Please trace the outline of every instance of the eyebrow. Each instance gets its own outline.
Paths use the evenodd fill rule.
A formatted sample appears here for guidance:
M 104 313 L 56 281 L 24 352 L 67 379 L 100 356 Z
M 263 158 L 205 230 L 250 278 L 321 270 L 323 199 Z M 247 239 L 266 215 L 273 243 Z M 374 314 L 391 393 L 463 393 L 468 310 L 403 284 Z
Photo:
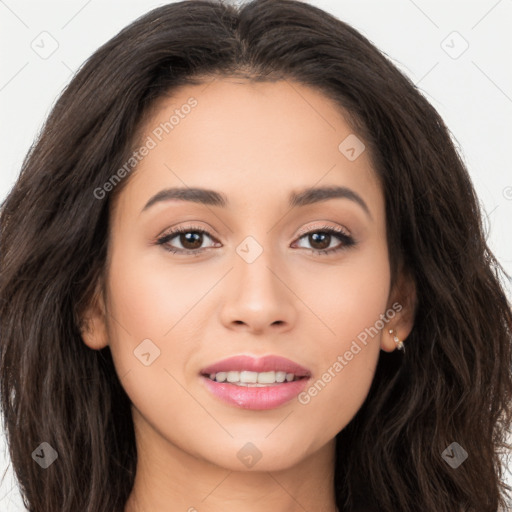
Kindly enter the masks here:
M 215 206 L 225 208 L 229 205 L 229 200 L 225 195 L 216 191 L 208 189 L 186 187 L 188 188 L 171 188 L 162 190 L 150 198 L 144 207 L 141 213 L 147 210 L 152 206 L 160 202 L 164 202 L 174 200 L 191 202 L 209 206 Z M 288 203 L 291 208 L 296 207 L 300 207 L 337 198 L 348 199 L 358 204 L 372 220 L 372 216 L 368 207 L 364 200 L 354 191 L 346 187 L 336 186 L 329 186 L 331 187 L 308 188 L 295 192 L 291 192 Z

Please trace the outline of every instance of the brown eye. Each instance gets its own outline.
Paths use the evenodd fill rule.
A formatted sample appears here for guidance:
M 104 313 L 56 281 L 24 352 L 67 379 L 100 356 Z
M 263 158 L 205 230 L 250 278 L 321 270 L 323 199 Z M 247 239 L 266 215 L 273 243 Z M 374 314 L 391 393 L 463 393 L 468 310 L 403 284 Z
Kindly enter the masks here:
M 326 228 L 317 229 L 309 232 L 301 236 L 298 240 L 306 239 L 311 246 L 311 250 L 319 254 L 327 254 L 334 253 L 352 246 L 356 243 L 352 237 L 346 234 L 343 230 L 331 227 L 324 227 Z M 332 243 L 334 239 L 338 239 L 339 243 L 333 247 Z
M 183 228 L 178 228 L 164 235 L 157 240 L 157 245 L 162 245 L 167 250 L 173 253 L 189 253 L 193 254 L 201 252 L 209 248 L 210 247 L 201 247 L 205 241 L 205 238 L 213 239 L 209 233 L 203 229 L 191 227 L 185 227 Z M 170 241 L 174 241 L 172 245 L 171 245 Z M 175 247 L 177 243 L 179 247 Z
M 203 235 L 198 232 L 193 232 L 191 231 L 186 233 L 182 233 L 177 236 L 183 248 L 193 250 L 199 249 L 201 247 L 203 240 Z
M 312 245 L 314 249 L 325 250 L 330 246 L 332 235 L 324 232 L 316 232 L 311 234 L 307 235 L 309 241 Z

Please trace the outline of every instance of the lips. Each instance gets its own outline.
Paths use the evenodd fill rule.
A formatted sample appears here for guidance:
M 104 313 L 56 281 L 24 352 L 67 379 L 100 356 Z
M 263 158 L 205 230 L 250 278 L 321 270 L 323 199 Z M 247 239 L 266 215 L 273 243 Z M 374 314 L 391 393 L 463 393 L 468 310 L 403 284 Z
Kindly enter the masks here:
M 283 371 L 287 373 L 292 373 L 297 377 L 310 377 L 311 373 L 308 369 L 289 359 L 280 356 L 270 355 L 258 358 L 246 355 L 238 355 L 222 360 L 204 368 L 200 371 L 201 375 L 208 376 L 212 374 L 220 372 L 239 371 L 250 371 L 259 373 L 273 371 Z
M 219 361 L 201 370 L 200 382 L 208 392 L 224 403 L 234 407 L 251 410 L 270 410 L 289 404 L 307 385 L 311 377 L 311 373 L 308 369 L 289 359 L 280 356 L 270 355 L 258 358 L 246 355 L 239 355 Z M 240 382 L 234 382 L 246 372 L 252 375 L 245 375 L 245 386 Z M 213 380 L 212 374 L 222 375 L 221 381 Z M 256 374 L 258 378 L 258 383 L 254 383 Z M 279 372 L 281 379 L 276 378 Z M 283 379 L 285 373 L 287 378 Z M 272 372 L 276 372 L 275 377 Z M 229 374 L 233 374 L 232 379 Z M 227 378 L 228 382 L 223 381 Z

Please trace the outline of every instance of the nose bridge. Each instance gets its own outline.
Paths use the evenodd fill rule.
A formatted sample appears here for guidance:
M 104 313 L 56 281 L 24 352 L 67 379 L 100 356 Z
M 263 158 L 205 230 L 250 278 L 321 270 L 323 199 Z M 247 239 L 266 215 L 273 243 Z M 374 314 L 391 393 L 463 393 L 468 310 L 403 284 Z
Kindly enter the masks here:
M 245 324 L 252 329 L 260 331 L 272 325 L 281 325 L 285 323 L 290 323 L 293 319 L 293 311 L 292 294 L 285 284 L 287 280 L 282 263 L 278 261 L 278 249 L 271 246 L 271 237 L 266 235 L 248 235 L 236 248 L 236 255 L 232 277 L 234 283 L 232 293 L 228 293 L 223 310 L 223 321 L 228 324 Z
M 239 281 L 238 289 L 240 293 L 247 294 L 257 300 L 265 298 L 266 301 L 275 300 L 277 295 L 281 295 L 282 290 L 278 288 L 283 285 L 276 278 L 274 274 L 281 265 L 276 260 L 277 249 L 271 246 L 270 236 L 257 235 L 258 239 L 253 235 L 248 235 L 236 248 L 236 252 L 238 256 L 235 265 L 236 272 L 236 277 Z

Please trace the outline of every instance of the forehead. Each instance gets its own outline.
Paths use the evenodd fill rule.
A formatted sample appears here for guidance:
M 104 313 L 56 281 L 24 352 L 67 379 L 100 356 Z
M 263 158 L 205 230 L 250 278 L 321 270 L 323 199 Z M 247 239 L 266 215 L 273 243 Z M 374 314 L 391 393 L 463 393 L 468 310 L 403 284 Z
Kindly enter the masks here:
M 253 198 L 276 197 L 280 190 L 283 201 L 288 199 L 290 191 L 313 186 L 341 185 L 357 189 L 378 210 L 383 204 L 379 186 L 363 141 L 355 134 L 336 103 L 317 90 L 289 80 L 273 82 L 255 82 L 234 78 L 211 79 L 202 84 L 182 86 L 158 100 L 143 125 L 139 144 L 150 148 L 137 164 L 127 188 L 129 194 L 148 197 L 164 187 L 188 187 L 197 186 L 222 191 L 241 206 Z M 357 150 L 356 159 L 348 158 L 346 141 Z

